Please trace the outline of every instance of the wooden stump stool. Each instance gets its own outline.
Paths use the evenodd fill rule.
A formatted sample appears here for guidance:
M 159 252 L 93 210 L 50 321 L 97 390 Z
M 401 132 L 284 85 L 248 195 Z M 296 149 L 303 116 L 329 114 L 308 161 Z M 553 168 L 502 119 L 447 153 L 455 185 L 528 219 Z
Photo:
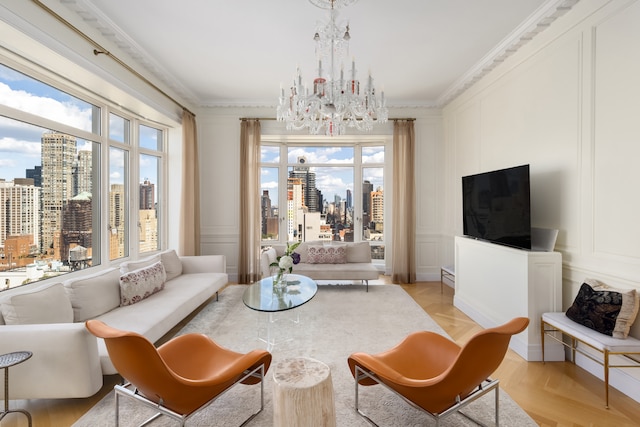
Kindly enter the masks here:
M 273 369 L 274 387 L 273 401 L 274 409 L 274 427 L 281 427 L 288 426 L 303 427 L 321 426 L 326 427 L 336 427 L 336 421 L 333 388 L 330 369 L 326 364 L 314 359 L 301 357 L 285 359 L 277 363 Z

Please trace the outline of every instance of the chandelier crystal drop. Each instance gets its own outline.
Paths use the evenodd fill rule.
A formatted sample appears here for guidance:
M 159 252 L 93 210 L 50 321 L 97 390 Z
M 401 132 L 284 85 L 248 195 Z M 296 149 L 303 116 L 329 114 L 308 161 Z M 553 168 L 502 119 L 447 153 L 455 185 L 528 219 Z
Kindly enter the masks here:
M 303 84 L 300 70 L 298 69 L 288 95 L 281 86 L 279 104 L 277 108 L 277 120 L 286 122 L 286 130 L 300 130 L 306 127 L 311 135 L 323 134 L 330 136 L 345 134 L 347 126 L 361 131 L 372 131 L 374 123 L 385 123 L 388 119 L 388 110 L 385 103 L 384 91 L 377 97 L 372 77 L 370 73 L 363 88 L 357 78 L 357 72 L 354 59 L 351 60 L 351 69 L 345 73 L 343 61 L 337 71 L 337 59 L 347 57 L 349 50 L 348 46 L 350 38 L 349 25 L 337 25 L 337 8 L 351 4 L 358 0 L 309 0 L 316 6 L 330 10 L 329 23 L 318 25 L 313 38 L 316 43 L 316 55 L 318 59 L 318 76 L 313 81 L 312 89 Z M 323 67 L 328 61 L 328 68 Z

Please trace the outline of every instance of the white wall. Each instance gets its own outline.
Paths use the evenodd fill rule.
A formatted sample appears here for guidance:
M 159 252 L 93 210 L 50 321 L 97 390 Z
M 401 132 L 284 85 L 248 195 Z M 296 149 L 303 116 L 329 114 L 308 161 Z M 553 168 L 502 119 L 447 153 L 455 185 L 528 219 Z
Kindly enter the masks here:
M 450 238 L 462 234 L 460 177 L 464 175 L 526 163 L 531 165 L 532 226 L 560 229 L 556 248 L 563 256 L 563 309 L 571 304 L 582 281 L 588 277 L 598 278 L 613 285 L 640 288 L 640 224 L 637 213 L 640 209 L 640 200 L 635 189 L 640 181 L 640 82 L 640 2 L 625 0 L 581 0 L 572 10 L 443 109 L 447 168 L 445 211 L 456 220 Z M 640 322 L 636 323 L 632 334 L 640 338 Z
M 240 118 L 274 118 L 275 108 L 200 108 L 197 114 L 201 177 L 202 254 L 226 254 L 228 271 L 233 281 L 237 276 L 239 228 L 239 164 Z M 415 118 L 417 203 L 418 211 L 416 228 L 418 276 L 420 280 L 439 280 L 439 267 L 443 261 L 442 211 L 439 200 L 443 191 L 441 176 L 443 176 L 441 115 L 439 110 L 407 108 L 391 111 L 390 117 Z M 264 119 L 261 123 L 262 133 L 271 135 L 288 134 L 281 123 Z M 392 124 L 377 126 L 374 131 L 381 135 L 391 135 L 393 130 Z

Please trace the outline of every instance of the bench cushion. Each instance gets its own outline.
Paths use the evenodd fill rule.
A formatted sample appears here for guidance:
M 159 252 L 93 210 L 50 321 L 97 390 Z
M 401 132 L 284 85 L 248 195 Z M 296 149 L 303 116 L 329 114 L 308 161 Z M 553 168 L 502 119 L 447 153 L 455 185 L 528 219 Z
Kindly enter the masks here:
M 61 323 L 69 323 L 73 322 L 73 308 L 69 300 L 61 283 L 56 283 L 52 285 L 45 285 L 34 290 L 10 296 L 2 301 L 1 307 L 2 315 L 7 326 L 8 325 L 44 324 Z
M 99 272 L 85 276 L 76 277 L 65 281 L 64 286 L 73 308 L 75 322 L 83 322 L 87 320 L 99 316 L 120 306 L 120 287 L 119 283 L 120 271 L 115 268 L 109 268 Z
M 607 350 L 611 352 L 640 352 L 640 340 L 633 337 L 628 337 L 624 339 L 611 337 L 579 324 L 568 318 L 564 312 L 554 312 L 552 313 L 544 313 L 542 316 L 542 321 L 569 334 L 577 339 L 586 343 L 601 351 Z
M 379 273 L 376 267 L 371 263 L 348 263 L 336 265 L 334 268 L 329 268 L 327 264 L 318 264 L 300 263 L 294 267 L 294 273 L 306 276 L 316 280 L 374 280 L 379 277 Z

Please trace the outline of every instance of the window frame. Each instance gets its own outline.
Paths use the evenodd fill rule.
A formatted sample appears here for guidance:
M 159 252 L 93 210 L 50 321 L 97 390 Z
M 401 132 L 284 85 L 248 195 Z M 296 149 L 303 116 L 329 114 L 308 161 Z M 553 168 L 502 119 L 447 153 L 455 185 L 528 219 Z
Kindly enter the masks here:
M 93 205 L 99 207 L 100 224 L 91 231 L 99 236 L 99 244 L 92 247 L 99 257 L 91 267 L 77 271 L 71 271 L 61 276 L 45 278 L 24 285 L 41 284 L 56 280 L 59 281 L 61 277 L 70 278 L 78 274 L 88 274 L 83 270 L 105 268 L 117 265 L 124 260 L 137 258 L 140 253 L 138 241 L 138 226 L 132 226 L 138 223 L 138 209 L 130 209 L 139 205 L 140 154 L 150 154 L 158 158 L 157 207 L 157 250 L 143 253 L 146 257 L 167 248 L 168 228 L 166 222 L 167 214 L 167 185 L 168 141 L 171 125 L 150 120 L 120 107 L 110 100 L 96 96 L 95 92 L 76 84 L 33 63 L 16 58 L 9 52 L 0 53 L 0 64 L 99 108 L 100 123 L 90 131 L 77 128 L 25 111 L 0 104 L 0 116 L 49 130 L 71 135 L 78 139 L 100 144 L 99 160 L 98 185 L 92 186 L 92 197 L 98 201 Z M 126 220 L 128 220 L 126 257 L 109 260 L 108 224 L 109 220 L 109 152 L 111 147 L 126 150 L 129 157 L 127 195 L 128 212 Z M 123 142 L 110 140 L 109 118 L 110 114 L 129 120 L 130 140 Z M 141 147 L 137 129 L 141 125 L 157 129 L 162 134 L 157 151 Z
M 363 168 L 383 168 L 384 174 L 383 180 L 384 198 L 384 235 L 382 241 L 369 241 L 371 246 L 382 246 L 386 249 L 384 259 L 372 259 L 373 263 L 379 267 L 383 268 L 391 258 L 390 248 L 392 216 L 391 201 L 393 197 L 392 192 L 392 149 L 393 139 L 392 135 L 352 135 L 333 137 L 299 135 L 295 136 L 287 135 L 261 135 L 261 146 L 280 146 L 279 162 L 263 163 L 261 158 L 257 168 L 279 168 L 278 177 L 278 239 L 266 240 L 261 239 L 261 247 L 277 244 L 282 245 L 287 244 L 287 236 L 284 227 L 287 220 L 287 209 L 283 210 L 279 207 L 287 205 L 286 186 L 289 168 L 295 164 L 288 162 L 288 147 L 319 147 L 348 146 L 354 148 L 354 159 L 353 164 L 327 164 L 308 163 L 310 167 L 352 166 L 354 171 L 353 205 L 354 213 L 354 242 L 367 241 L 363 239 L 362 196 Z M 362 151 L 363 147 L 384 147 L 384 163 L 362 163 Z M 262 195 L 262 186 L 259 191 Z

